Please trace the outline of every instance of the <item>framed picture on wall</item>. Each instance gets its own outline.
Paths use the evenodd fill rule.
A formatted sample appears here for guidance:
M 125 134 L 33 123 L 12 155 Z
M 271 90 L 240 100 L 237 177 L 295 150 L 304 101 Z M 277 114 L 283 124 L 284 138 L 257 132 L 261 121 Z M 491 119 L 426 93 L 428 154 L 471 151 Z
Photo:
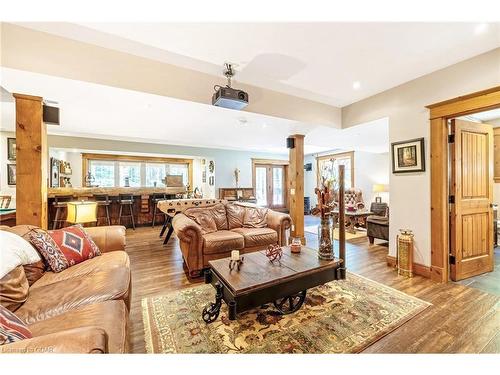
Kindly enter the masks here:
M 422 172 L 425 171 L 425 157 L 424 138 L 420 138 L 411 140 L 391 143 L 392 155 L 392 170 L 394 174 L 418 172 Z
M 7 181 L 8 185 L 16 185 L 16 164 L 7 164 Z
M 8 160 L 15 161 L 16 159 L 16 138 L 7 138 L 7 156 Z

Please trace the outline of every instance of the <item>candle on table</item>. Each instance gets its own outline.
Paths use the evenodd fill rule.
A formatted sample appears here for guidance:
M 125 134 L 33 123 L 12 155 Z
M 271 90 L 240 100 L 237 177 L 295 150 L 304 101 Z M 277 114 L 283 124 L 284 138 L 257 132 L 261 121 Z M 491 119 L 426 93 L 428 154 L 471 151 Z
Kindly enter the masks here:
M 238 250 L 234 250 L 232 251 L 231 252 L 231 260 L 236 261 L 240 259 L 240 254 Z

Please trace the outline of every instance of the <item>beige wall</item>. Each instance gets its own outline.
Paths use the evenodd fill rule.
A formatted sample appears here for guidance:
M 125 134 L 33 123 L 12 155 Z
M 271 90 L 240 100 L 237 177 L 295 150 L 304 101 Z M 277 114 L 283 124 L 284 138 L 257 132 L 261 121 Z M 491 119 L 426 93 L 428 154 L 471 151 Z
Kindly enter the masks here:
M 415 261 L 425 265 L 431 265 L 430 220 L 429 121 L 429 112 L 424 106 L 440 101 L 500 85 L 500 48 L 499 48 L 409 82 L 364 100 L 342 108 L 342 120 L 343 128 L 384 117 L 389 117 L 389 131 L 390 143 L 420 137 L 425 137 L 427 170 L 421 173 L 398 175 L 390 173 L 390 254 L 395 255 L 395 238 L 399 228 L 409 228 L 414 231 L 416 244 Z
M 132 55 L 64 38 L 6 23 L 1 23 L 1 64 L 6 67 L 106 85 L 145 92 L 207 104 L 211 104 L 211 98 L 214 84 L 226 85 L 224 77 L 219 77 Z M 308 123 L 340 127 L 341 113 L 339 108 L 266 89 L 244 84 L 237 83 L 237 87 L 248 92 L 250 104 L 244 110 Z

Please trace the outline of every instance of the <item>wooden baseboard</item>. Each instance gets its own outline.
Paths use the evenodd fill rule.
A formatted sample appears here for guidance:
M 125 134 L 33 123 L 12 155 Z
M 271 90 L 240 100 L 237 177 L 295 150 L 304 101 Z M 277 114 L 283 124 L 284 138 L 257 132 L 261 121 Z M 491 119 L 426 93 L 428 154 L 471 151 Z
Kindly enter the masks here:
M 418 263 L 413 263 L 413 272 L 415 275 L 419 275 L 427 278 L 431 278 L 432 273 L 431 272 L 431 268 L 428 266 L 423 265 Z M 396 258 L 393 256 L 387 255 L 387 265 L 391 267 L 396 267 Z

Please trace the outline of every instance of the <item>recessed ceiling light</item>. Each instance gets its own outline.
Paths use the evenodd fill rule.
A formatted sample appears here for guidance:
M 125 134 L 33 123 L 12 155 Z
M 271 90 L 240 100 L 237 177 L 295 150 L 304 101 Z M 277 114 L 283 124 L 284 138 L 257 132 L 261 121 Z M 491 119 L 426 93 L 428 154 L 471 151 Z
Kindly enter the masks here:
M 353 89 L 357 90 L 358 89 L 362 86 L 361 85 L 359 81 L 357 81 L 353 82 L 353 86 L 352 84 Z
M 474 32 L 477 35 L 481 34 L 487 31 L 487 30 L 489 26 L 487 23 L 483 23 L 479 24 L 475 27 Z
M 267 128 L 267 123 L 263 123 L 262 126 L 263 129 Z

